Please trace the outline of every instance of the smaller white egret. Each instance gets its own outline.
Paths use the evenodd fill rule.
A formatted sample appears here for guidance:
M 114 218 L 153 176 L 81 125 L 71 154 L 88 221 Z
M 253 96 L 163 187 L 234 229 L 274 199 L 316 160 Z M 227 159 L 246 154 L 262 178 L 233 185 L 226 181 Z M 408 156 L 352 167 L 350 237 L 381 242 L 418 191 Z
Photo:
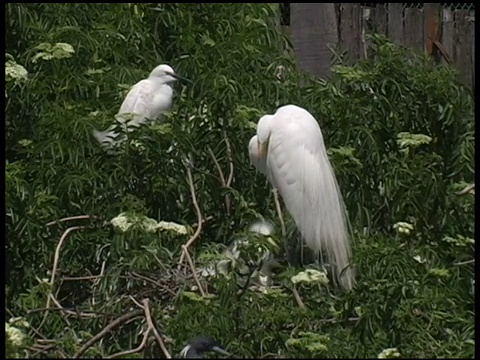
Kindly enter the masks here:
M 349 264 L 351 250 L 348 229 L 347 217 L 342 197 L 332 167 L 328 158 L 321 130 L 317 121 L 307 110 L 294 105 L 288 105 L 279 108 L 274 115 L 265 115 L 258 122 L 256 135 L 252 137 L 249 143 L 249 152 L 250 160 L 257 170 L 265 175 L 272 186 L 278 190 L 284 201 L 286 207 L 296 224 L 307 246 L 321 258 L 324 250 L 334 270 L 334 279 L 338 279 L 344 290 L 350 290 L 354 283 L 354 273 Z
M 160 116 L 171 108 L 173 95 L 173 90 L 170 84 L 177 80 L 190 81 L 176 74 L 172 68 L 168 65 L 162 64 L 153 69 L 147 79 L 144 79 L 133 85 L 124 100 L 116 117 L 123 125 L 139 127 L 139 125 L 153 120 L 157 120 Z M 94 130 L 93 135 L 101 145 L 110 146 L 119 143 L 115 140 L 119 135 L 113 130 L 115 126 L 111 125 L 107 130 L 103 131 Z

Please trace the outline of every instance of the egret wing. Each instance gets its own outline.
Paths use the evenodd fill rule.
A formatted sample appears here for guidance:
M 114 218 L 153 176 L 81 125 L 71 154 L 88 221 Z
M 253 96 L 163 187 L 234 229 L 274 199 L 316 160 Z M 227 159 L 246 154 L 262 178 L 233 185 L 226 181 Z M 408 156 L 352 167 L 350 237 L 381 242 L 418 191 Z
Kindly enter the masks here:
M 154 88 L 153 84 L 150 80 L 146 79 L 139 82 L 132 87 L 125 98 L 117 115 L 132 114 L 131 116 L 120 116 L 120 120 L 123 122 L 130 121 L 129 124 L 138 126 L 146 121 L 150 113 L 150 108 L 154 95 Z
M 267 162 L 267 170 L 272 183 L 279 191 L 289 212 L 292 216 L 309 248 L 319 253 L 325 250 L 331 260 L 340 271 L 349 264 L 350 249 L 343 201 L 325 148 L 322 134 L 317 122 L 309 113 L 302 109 L 293 111 L 285 111 L 276 114 L 272 126 L 268 149 Z M 348 280 L 347 288 L 351 287 L 349 275 Z

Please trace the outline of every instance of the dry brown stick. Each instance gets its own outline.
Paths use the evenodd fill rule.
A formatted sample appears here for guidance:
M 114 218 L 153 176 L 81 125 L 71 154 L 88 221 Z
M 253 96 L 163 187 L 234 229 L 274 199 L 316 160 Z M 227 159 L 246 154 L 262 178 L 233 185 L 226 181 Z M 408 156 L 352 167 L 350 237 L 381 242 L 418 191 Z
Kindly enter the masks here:
M 76 216 L 68 217 L 64 218 L 53 221 L 46 224 L 47 227 L 50 226 L 63 222 L 73 220 L 91 219 L 95 219 L 97 218 L 96 216 L 84 215 L 78 215 L 80 216 Z
M 294 296 L 296 301 L 300 308 L 305 309 L 306 309 L 306 307 L 301 298 L 295 286 L 296 285 L 293 285 L 292 290 Z
M 170 354 L 166 348 L 164 343 L 161 337 L 153 323 L 153 322 L 150 311 L 149 304 L 149 299 L 144 299 L 142 302 L 145 314 L 148 327 L 154 332 L 154 335 L 159 346 L 167 359 L 168 359 L 172 358 Z
M 197 229 L 193 235 L 186 243 L 184 246 L 188 250 L 189 246 L 198 238 L 201 232 L 202 228 L 203 220 L 200 208 L 197 201 L 196 194 L 191 171 L 190 167 L 187 166 L 187 176 L 190 189 L 192 197 L 192 201 L 197 215 L 197 221 L 198 225 Z M 185 250 L 183 250 L 179 261 L 177 270 L 181 270 L 180 269 L 185 258 Z
M 182 247 L 184 253 L 185 253 L 187 261 L 189 265 L 192 272 L 192 275 L 197 285 L 202 296 L 205 296 L 205 293 L 196 273 L 194 264 L 188 250 L 184 244 Z
M 111 331 L 125 322 L 135 317 L 138 317 L 144 313 L 144 310 L 139 309 L 123 315 L 119 317 L 107 325 L 103 330 L 98 333 L 84 344 L 73 356 L 73 358 L 77 358 L 81 356 L 85 351 L 95 343 L 101 339 Z

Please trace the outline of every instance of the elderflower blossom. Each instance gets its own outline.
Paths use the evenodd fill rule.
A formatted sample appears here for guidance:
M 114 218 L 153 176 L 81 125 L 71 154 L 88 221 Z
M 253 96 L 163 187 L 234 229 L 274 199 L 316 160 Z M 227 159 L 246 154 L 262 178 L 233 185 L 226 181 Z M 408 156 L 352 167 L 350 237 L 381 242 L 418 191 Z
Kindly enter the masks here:
M 295 284 L 302 282 L 311 283 L 319 283 L 323 285 L 325 285 L 329 283 L 329 279 L 328 279 L 326 274 L 327 273 L 312 269 L 307 269 L 304 271 L 299 273 L 291 278 L 292 283 Z
M 400 356 L 400 354 L 397 348 L 389 348 L 382 350 L 382 351 L 378 356 L 377 358 L 383 359 L 390 358 L 399 358 Z
M 413 229 L 413 225 L 407 222 L 397 222 L 397 223 L 393 225 L 393 229 L 400 233 L 405 233 L 403 234 L 409 235 L 414 228 Z

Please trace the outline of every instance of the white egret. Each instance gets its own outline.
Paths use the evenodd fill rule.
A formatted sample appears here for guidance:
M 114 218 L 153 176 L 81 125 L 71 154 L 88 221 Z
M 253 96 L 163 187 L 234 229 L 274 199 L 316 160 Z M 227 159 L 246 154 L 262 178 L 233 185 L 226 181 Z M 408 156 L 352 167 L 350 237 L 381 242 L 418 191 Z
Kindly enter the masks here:
M 164 113 L 170 109 L 172 104 L 173 90 L 170 84 L 177 80 L 190 81 L 174 73 L 176 72 L 168 65 L 162 64 L 153 69 L 147 79 L 144 79 L 133 85 L 124 100 L 116 117 L 123 125 L 139 127 L 138 126 L 149 121 L 156 120 Z M 94 136 L 101 145 L 111 145 L 119 143 L 115 139 L 119 136 L 114 130 L 113 125 L 104 131 L 93 130 Z
M 294 105 L 286 105 L 278 109 L 274 115 L 265 115 L 258 122 L 256 135 L 250 140 L 249 147 L 250 160 L 257 170 L 265 175 L 272 186 L 278 190 L 288 210 L 296 224 L 307 246 L 321 258 L 324 250 L 334 271 L 334 277 L 346 291 L 354 286 L 354 273 L 349 263 L 351 253 L 348 229 L 348 221 L 342 197 L 332 167 L 328 158 L 321 130 L 317 121 L 307 110 Z

